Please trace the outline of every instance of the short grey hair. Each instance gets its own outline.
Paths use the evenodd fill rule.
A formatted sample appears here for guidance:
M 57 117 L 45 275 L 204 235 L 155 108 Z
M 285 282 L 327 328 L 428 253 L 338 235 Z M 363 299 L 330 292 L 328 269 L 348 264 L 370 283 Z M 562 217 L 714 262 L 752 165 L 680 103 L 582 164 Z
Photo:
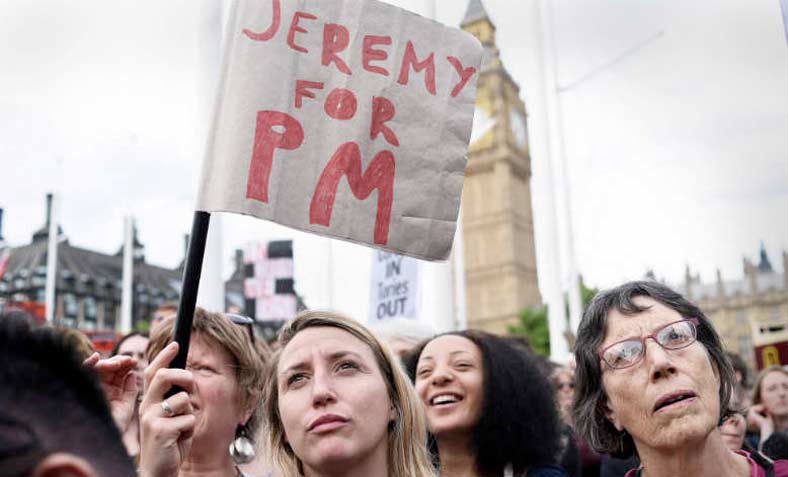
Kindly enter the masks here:
M 729 405 L 736 381 L 732 367 L 725 356 L 720 338 L 709 320 L 698 307 L 665 285 L 652 281 L 633 281 L 599 293 L 594 298 L 586 310 L 578 330 L 575 352 L 576 362 L 576 389 L 572 412 L 577 432 L 597 452 L 610 453 L 618 457 L 626 458 L 637 452 L 630 434 L 619 432 L 606 416 L 607 395 L 602 383 L 602 369 L 598 351 L 605 337 L 608 313 L 614 310 L 629 316 L 644 312 L 648 308 L 637 305 L 633 300 L 638 297 L 648 297 L 679 313 L 684 319 L 698 319 L 697 339 L 705 348 L 713 365 L 719 374 L 720 420 L 730 414 Z

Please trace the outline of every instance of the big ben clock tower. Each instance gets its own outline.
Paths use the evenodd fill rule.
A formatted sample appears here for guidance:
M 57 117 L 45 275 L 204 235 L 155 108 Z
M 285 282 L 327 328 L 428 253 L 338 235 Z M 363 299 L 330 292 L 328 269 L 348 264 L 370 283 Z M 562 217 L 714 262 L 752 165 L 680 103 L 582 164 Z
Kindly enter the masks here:
M 503 334 L 507 326 L 516 322 L 519 313 L 523 308 L 541 303 L 537 277 L 530 183 L 531 165 L 528 142 L 526 109 L 519 96 L 519 88 L 501 62 L 495 40 L 495 28 L 480 0 L 470 0 L 461 28 L 477 37 L 484 46 L 485 54 L 479 78 L 473 137 L 471 141 L 462 200 L 467 319 L 469 328 L 477 328 Z

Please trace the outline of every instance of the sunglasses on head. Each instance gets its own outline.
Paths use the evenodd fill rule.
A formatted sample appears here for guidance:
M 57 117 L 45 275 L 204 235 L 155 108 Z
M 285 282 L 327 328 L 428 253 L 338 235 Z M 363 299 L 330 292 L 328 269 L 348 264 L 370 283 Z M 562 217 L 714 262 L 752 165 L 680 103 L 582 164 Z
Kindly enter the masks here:
M 249 317 L 236 314 L 228 313 L 224 314 L 235 324 L 246 327 L 248 330 L 250 339 L 253 346 L 256 344 L 255 339 L 254 330 L 254 326 L 255 320 Z

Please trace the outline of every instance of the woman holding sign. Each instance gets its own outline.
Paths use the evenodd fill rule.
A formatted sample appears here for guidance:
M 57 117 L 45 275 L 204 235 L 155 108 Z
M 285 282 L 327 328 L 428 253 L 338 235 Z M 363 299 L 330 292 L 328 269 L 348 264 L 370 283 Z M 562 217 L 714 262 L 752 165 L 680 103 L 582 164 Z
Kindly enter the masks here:
M 414 390 L 393 353 L 360 323 L 341 315 L 325 312 L 304 312 L 280 332 L 280 351 L 273 357 L 266 386 L 265 407 L 271 452 L 276 475 L 283 477 L 339 476 L 348 477 L 435 477 L 425 444 L 427 436 L 424 414 Z
M 468 330 L 443 334 L 429 340 L 413 353 L 408 363 L 408 370 L 415 382 L 417 391 L 426 410 L 430 435 L 430 446 L 437 454 L 442 475 L 456 477 L 564 476 L 563 470 L 553 465 L 559 449 L 559 424 L 550 384 L 533 359 L 524 349 L 517 348 L 503 338 L 479 331 Z
M 178 344 L 171 341 L 176 317 L 167 318 L 156 329 L 149 344 L 148 357 L 151 363 L 145 371 L 145 394 L 140 406 L 141 444 L 140 475 L 145 477 L 210 476 L 234 477 L 243 475 L 237 466 L 250 462 L 254 458 L 255 448 L 251 438 L 256 435 L 261 423 L 260 399 L 262 394 L 265 366 L 251 329 L 251 319 L 235 315 L 213 313 L 197 308 L 194 316 L 186 369 L 171 369 L 166 367 L 177 354 Z M 164 397 L 173 386 L 181 387 L 181 391 L 170 397 Z

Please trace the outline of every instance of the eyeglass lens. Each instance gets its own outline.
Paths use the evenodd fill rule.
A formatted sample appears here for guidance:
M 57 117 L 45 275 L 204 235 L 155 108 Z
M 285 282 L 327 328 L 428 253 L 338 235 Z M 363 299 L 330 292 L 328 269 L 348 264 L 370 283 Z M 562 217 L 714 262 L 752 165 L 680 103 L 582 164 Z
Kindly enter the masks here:
M 679 349 L 690 345 L 696 338 L 696 328 L 692 321 L 686 320 L 669 324 L 656 332 L 652 336 L 663 348 L 672 350 Z M 603 360 L 613 368 L 624 368 L 633 365 L 640 360 L 645 351 L 645 339 L 634 339 L 620 342 L 613 345 L 605 350 L 603 354 Z

